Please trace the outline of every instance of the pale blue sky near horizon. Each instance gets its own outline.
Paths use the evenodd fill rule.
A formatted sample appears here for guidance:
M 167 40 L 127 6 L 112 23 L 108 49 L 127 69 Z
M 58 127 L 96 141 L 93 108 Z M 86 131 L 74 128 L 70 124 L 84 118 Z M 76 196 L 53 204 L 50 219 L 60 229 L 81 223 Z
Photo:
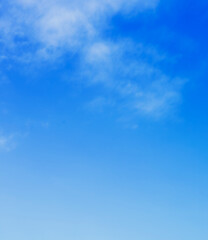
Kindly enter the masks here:
M 208 147 L 208 121 L 207 68 L 208 48 L 207 43 L 208 5 L 206 1 L 180 0 L 131 0 L 127 1 L 121 0 L 76 0 L 13 0 L 6 2 L 0 0 L 0 239 L 5 240 L 127 240 L 207 240 L 208 236 L 207 224 L 208 220 Z

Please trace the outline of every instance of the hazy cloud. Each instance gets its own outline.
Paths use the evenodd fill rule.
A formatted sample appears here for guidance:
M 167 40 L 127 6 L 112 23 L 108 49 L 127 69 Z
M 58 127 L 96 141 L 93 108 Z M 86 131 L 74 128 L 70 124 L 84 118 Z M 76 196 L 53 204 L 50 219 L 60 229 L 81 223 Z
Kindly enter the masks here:
M 88 85 L 93 84 L 100 84 L 108 91 L 114 93 L 118 105 L 121 101 L 123 106 L 133 109 L 139 113 L 158 116 L 163 114 L 173 107 L 176 103 L 180 101 L 180 90 L 185 81 L 176 76 L 170 76 L 159 68 L 158 62 L 166 60 L 166 56 L 157 51 L 155 47 L 148 47 L 142 44 L 136 43 L 132 40 L 107 41 L 100 36 L 108 21 L 116 13 L 125 14 L 142 11 L 149 8 L 154 8 L 158 5 L 158 0 L 132 0 L 128 1 L 120 0 L 91 0 L 87 1 L 81 0 L 77 1 L 73 0 L 68 1 L 64 0 L 59 1 L 53 0 L 49 1 L 43 0 L 14 0 L 3 5 L 6 10 L 0 19 L 1 44 L 3 44 L 4 48 L 16 49 L 16 55 L 26 59 L 22 62 L 27 62 L 31 61 L 36 57 L 42 59 L 49 59 L 59 57 L 66 52 L 75 51 L 80 55 L 81 63 L 80 69 L 76 69 L 79 73 L 77 78 L 87 80 Z M 98 96 L 99 101 L 95 101 L 95 104 L 107 103 Z M 2 56 L 8 57 L 5 52 Z M 15 50 L 13 52 L 15 56 Z
M 174 106 L 180 101 L 180 91 L 186 80 L 173 76 L 169 76 L 158 67 L 156 67 L 159 60 L 161 61 L 165 61 L 164 55 L 160 58 L 156 50 L 152 48 L 152 51 L 141 44 L 137 44 L 128 40 L 125 41 L 116 43 L 108 42 L 102 42 L 96 43 L 90 47 L 88 47 L 83 58 L 83 67 L 81 73 L 93 84 L 102 84 L 108 91 L 112 92 L 114 97 L 117 96 L 117 101 L 124 104 L 124 107 L 132 108 L 140 113 L 157 116 L 161 116 Z

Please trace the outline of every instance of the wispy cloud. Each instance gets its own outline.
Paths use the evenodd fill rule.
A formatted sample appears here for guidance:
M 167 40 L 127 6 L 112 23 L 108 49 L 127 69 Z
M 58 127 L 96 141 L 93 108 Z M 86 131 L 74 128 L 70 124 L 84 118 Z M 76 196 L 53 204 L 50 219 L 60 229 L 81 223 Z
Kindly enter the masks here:
M 111 42 L 102 42 L 96 43 L 90 47 L 88 47 L 83 58 L 83 67 L 81 73 L 93 84 L 102 84 L 108 91 L 112 92 L 114 97 L 117 96 L 117 102 L 122 103 L 124 108 L 127 107 L 133 109 L 139 113 L 156 116 L 161 116 L 176 105 L 180 100 L 180 89 L 186 81 L 183 79 L 173 76 L 169 76 L 158 67 L 157 66 L 159 61 L 165 61 L 164 55 L 160 58 L 155 49 L 151 50 L 141 44 L 136 44 L 128 40 L 125 41 L 113 43 Z
M 36 56 L 40 59 L 47 59 L 59 57 L 66 52 L 72 52 L 76 51 L 80 56 L 81 61 L 78 77 L 86 79 L 88 84 L 99 84 L 108 91 L 111 91 L 114 95 L 114 99 L 103 100 L 103 96 L 98 96 L 99 101 L 93 100 L 94 105 L 109 102 L 118 102 L 112 106 L 120 104 L 125 108 L 129 108 L 139 113 L 155 116 L 161 116 L 174 106 L 180 99 L 180 90 L 185 81 L 179 77 L 170 75 L 162 70 L 159 63 L 166 60 L 166 56 L 155 48 L 136 43 L 133 39 L 129 40 L 121 39 L 118 41 L 107 40 L 102 37 L 102 32 L 110 18 L 116 14 L 128 14 L 134 12 L 144 11 L 145 9 L 154 8 L 158 5 L 158 0 L 132 0 L 128 1 L 120 0 L 111 1 L 109 0 L 67 1 L 63 0 L 59 1 L 53 0 L 49 1 L 43 0 L 38 1 L 34 0 L 14 0 L 3 7 L 7 9 L 0 19 L 1 33 L 1 43 L 5 46 L 16 49 L 16 54 L 20 55 L 28 61 L 33 60 Z M 21 49 L 25 49 L 20 54 Z
M 43 0 L 38 1 L 34 0 L 14 0 L 9 3 L 6 3 L 6 7 L 7 11 L 3 15 L 0 21 L 1 31 L 8 39 L 14 39 L 18 36 L 22 38 L 26 43 L 27 39 L 35 44 L 40 44 L 44 48 L 74 47 L 84 43 L 93 37 L 98 36 L 102 29 L 108 18 L 119 12 L 127 13 L 133 9 L 142 10 L 149 8 L 154 8 L 157 4 L 158 0 L 132 0 L 128 1 L 120 0 L 111 1 L 107 0 L 92 0 L 86 1 L 82 0 L 76 1 L 72 0 L 68 1 L 62 0 L 58 1 L 54 0 L 49 1 Z

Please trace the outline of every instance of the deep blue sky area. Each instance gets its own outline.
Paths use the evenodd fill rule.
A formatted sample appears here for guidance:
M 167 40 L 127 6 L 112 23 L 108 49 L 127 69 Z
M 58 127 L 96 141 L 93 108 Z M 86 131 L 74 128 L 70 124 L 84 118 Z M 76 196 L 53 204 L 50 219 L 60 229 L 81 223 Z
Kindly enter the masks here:
M 207 240 L 208 236 L 207 224 L 208 220 L 208 149 L 208 97 L 207 93 L 208 33 L 208 5 L 206 1 L 164 0 L 117 0 L 113 1 L 103 0 L 59 0 L 16 0 L 5 2 L 0 0 L 0 239 L 5 240 L 124 240 L 128 239 L 135 240 Z

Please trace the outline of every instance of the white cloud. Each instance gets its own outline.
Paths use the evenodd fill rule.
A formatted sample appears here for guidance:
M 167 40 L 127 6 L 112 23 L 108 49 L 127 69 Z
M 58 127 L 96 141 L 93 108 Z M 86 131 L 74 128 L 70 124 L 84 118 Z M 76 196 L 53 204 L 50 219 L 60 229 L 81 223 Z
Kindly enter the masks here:
M 80 72 L 93 84 L 102 84 L 108 91 L 113 93 L 113 96 L 117 96 L 117 102 L 124 102 L 123 107 L 131 108 L 140 113 L 155 116 L 161 116 L 177 104 L 180 100 L 180 90 L 186 80 L 175 77 L 170 77 L 157 66 L 159 60 L 164 61 L 164 56 L 159 58 L 159 55 L 155 49 L 146 48 L 140 44 L 135 44 L 128 40 L 119 43 L 103 42 L 96 43 L 92 46 L 87 48 L 85 52 L 82 71 Z
M 154 8 L 157 4 L 158 0 L 131 0 L 127 1 L 121 0 L 116 0 L 112 1 L 108 0 L 67 0 L 58 0 L 60 1 L 52 0 L 13 0 L 4 7 L 5 13 L 0 21 L 0 25 L 3 25 L 1 31 L 10 38 L 14 37 L 17 35 L 24 36 L 31 41 L 41 44 L 43 48 L 47 48 L 56 47 L 56 48 L 77 46 L 83 44 L 91 38 L 97 36 L 102 30 L 103 25 L 108 18 L 119 12 L 127 13 L 133 9 L 142 10 L 149 8 Z
M 123 106 L 131 108 L 140 113 L 157 116 L 162 115 L 175 105 L 180 99 L 180 89 L 185 81 L 174 76 L 173 77 L 162 71 L 158 65 L 158 62 L 166 60 L 166 56 L 160 53 L 153 47 L 149 47 L 136 43 L 132 40 L 122 40 L 117 42 L 107 41 L 100 36 L 108 21 L 113 15 L 118 13 L 125 14 L 142 11 L 148 8 L 154 8 L 158 5 L 158 0 L 90 0 L 38 0 L 14 0 L 4 6 L 5 12 L 0 19 L 0 24 L 1 42 L 9 48 L 15 49 L 18 60 L 21 53 L 25 63 L 36 57 L 44 59 L 51 59 L 60 56 L 66 52 L 75 51 L 80 54 L 82 60 L 79 78 L 88 79 L 87 84 L 99 84 L 116 95 L 119 102 L 123 102 Z M 107 102 L 99 99 L 94 105 Z M 20 52 L 27 45 L 26 50 Z

